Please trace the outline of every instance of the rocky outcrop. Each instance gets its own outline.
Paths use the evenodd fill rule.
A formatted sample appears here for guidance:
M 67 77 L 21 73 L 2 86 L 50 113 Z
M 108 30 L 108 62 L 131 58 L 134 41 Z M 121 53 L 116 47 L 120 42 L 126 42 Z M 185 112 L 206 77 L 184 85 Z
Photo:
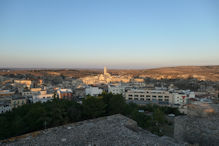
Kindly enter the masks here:
M 199 104 L 191 104 L 187 106 L 187 115 L 191 117 L 204 117 L 215 116 L 219 116 L 219 104 L 212 104 L 197 102 Z
M 19 138 L 12 142 L 4 141 L 7 143 L 2 143 L 2 145 L 61 145 L 75 145 L 79 146 L 83 145 L 98 146 L 112 145 L 119 146 L 145 146 L 154 145 L 159 146 L 172 145 L 176 146 L 181 145 L 186 145 L 182 143 L 177 143 L 173 138 L 167 137 L 159 137 L 154 135 L 149 132 L 138 127 L 136 122 L 124 116 L 118 114 L 112 116 L 104 117 L 96 119 L 75 123 L 53 128 L 42 131 L 37 132 L 37 134 L 28 134 Z
M 219 119 L 218 110 L 217 112 L 218 107 L 215 105 L 206 105 L 202 107 L 203 106 L 196 106 L 192 106 L 193 111 L 192 112 L 188 111 L 189 115 L 187 116 L 180 116 L 175 118 L 174 127 L 174 138 L 179 141 L 185 141 L 189 143 L 197 144 L 205 146 L 210 146 L 208 145 L 214 146 L 218 146 L 219 144 Z

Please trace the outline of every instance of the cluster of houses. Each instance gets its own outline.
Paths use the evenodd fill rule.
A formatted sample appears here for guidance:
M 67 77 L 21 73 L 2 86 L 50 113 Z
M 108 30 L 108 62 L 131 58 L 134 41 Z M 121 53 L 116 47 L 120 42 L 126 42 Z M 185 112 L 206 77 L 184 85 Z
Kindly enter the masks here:
M 4 113 L 18 107 L 23 105 L 32 103 L 41 102 L 41 103 L 53 100 L 55 98 L 65 99 L 72 100 L 73 96 L 73 93 L 71 89 L 66 89 L 54 88 L 53 92 L 49 92 L 44 86 L 40 86 L 40 84 L 38 88 L 31 88 L 32 82 L 31 80 L 14 80 L 13 85 L 17 90 L 16 91 L 4 90 L 0 90 L 0 113 Z M 42 84 L 42 82 L 39 83 Z
M 203 99 L 195 98 L 198 94 L 189 90 L 181 90 L 177 89 L 172 85 L 165 87 L 157 87 L 150 83 L 145 83 L 143 78 L 133 78 L 129 79 L 128 78 L 129 82 L 118 81 L 114 82 L 110 81 L 112 78 L 110 74 L 108 73 L 106 68 L 104 68 L 104 74 L 98 76 L 90 79 L 89 83 L 86 77 L 84 81 L 80 79 L 67 79 L 63 80 L 62 84 L 54 86 L 49 84 L 45 84 L 43 80 L 39 79 L 36 81 L 20 79 L 13 80 L 11 84 L 13 90 L 1 90 L 0 86 L 0 114 L 12 110 L 12 109 L 25 104 L 29 104 L 38 102 L 42 102 L 41 103 L 53 100 L 55 98 L 71 100 L 74 100 L 80 103 L 82 99 L 89 95 L 92 96 L 97 96 L 103 92 L 115 94 L 121 94 L 125 98 L 127 102 L 133 102 L 137 104 L 143 105 L 148 104 L 158 104 L 164 106 L 178 107 L 183 113 L 186 113 L 186 105 L 198 101 L 211 103 L 210 99 Z M 98 77 L 103 77 L 99 81 Z

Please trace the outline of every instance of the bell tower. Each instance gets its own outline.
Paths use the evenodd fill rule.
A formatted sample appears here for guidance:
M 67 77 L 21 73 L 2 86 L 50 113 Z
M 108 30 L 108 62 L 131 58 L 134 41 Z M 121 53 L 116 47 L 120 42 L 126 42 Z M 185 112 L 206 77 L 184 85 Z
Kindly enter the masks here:
M 108 68 L 104 67 L 104 75 L 108 74 L 107 73 L 107 69 Z

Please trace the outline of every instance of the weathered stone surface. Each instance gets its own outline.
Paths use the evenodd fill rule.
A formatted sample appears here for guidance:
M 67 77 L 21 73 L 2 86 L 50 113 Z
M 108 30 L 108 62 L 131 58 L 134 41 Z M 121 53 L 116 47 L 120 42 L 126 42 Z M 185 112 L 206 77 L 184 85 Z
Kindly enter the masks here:
M 124 116 L 118 114 L 118 115 L 109 116 L 91 120 L 75 123 L 53 128 L 48 129 L 44 131 L 39 131 L 37 135 L 33 136 L 31 133 L 26 135 L 26 136 L 11 142 L 3 143 L 1 145 L 21 145 L 19 146 L 28 145 L 46 145 L 44 146 L 53 145 L 73 145 L 78 146 L 82 145 L 93 146 L 103 146 L 107 145 L 112 146 L 110 145 L 117 146 L 135 146 L 154 145 L 158 146 L 173 145 L 186 145 L 183 143 L 178 143 L 173 139 L 169 137 L 160 137 L 156 136 L 145 130 L 144 130 L 137 126 L 136 122 Z
M 219 105 L 217 104 L 210 104 L 204 103 L 200 103 L 198 104 L 194 104 L 188 105 L 187 110 L 188 110 L 187 114 L 188 116 L 203 117 L 215 116 L 219 115 Z
M 219 144 L 219 117 L 218 115 L 215 115 L 206 117 L 188 116 L 180 116 L 175 118 L 174 131 L 174 138 L 179 141 L 185 141 L 189 143 L 197 143 L 202 146 L 218 146 Z

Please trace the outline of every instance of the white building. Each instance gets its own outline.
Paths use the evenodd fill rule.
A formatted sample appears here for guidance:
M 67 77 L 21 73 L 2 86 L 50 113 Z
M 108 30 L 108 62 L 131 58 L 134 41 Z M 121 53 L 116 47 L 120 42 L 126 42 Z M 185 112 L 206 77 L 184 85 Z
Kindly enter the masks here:
M 103 90 L 97 87 L 94 87 L 88 86 L 85 90 L 86 95 L 97 96 L 100 94 L 102 94 Z
M 51 101 L 54 97 L 53 98 L 54 94 L 47 94 L 47 91 L 39 91 L 39 94 L 38 95 L 34 95 L 32 96 L 33 98 L 33 103 L 40 102 L 44 103 L 43 102 Z
M 123 87 L 120 85 L 108 85 L 108 93 L 117 94 L 124 94 L 125 92 L 125 87 Z
M 188 100 L 190 98 L 186 95 L 188 94 L 183 93 L 173 93 L 173 104 L 182 106 L 188 104 Z
M 189 95 L 188 93 L 189 98 L 195 98 L 195 92 L 189 92 Z
M 12 107 L 11 109 L 11 100 L 8 98 L 2 98 L 0 101 L 0 114 L 3 113 L 8 112 L 6 111 L 11 111 Z
M 0 114 L 3 113 L 8 112 L 6 111 L 11 111 L 11 108 L 10 104 L 1 104 L 0 102 Z

